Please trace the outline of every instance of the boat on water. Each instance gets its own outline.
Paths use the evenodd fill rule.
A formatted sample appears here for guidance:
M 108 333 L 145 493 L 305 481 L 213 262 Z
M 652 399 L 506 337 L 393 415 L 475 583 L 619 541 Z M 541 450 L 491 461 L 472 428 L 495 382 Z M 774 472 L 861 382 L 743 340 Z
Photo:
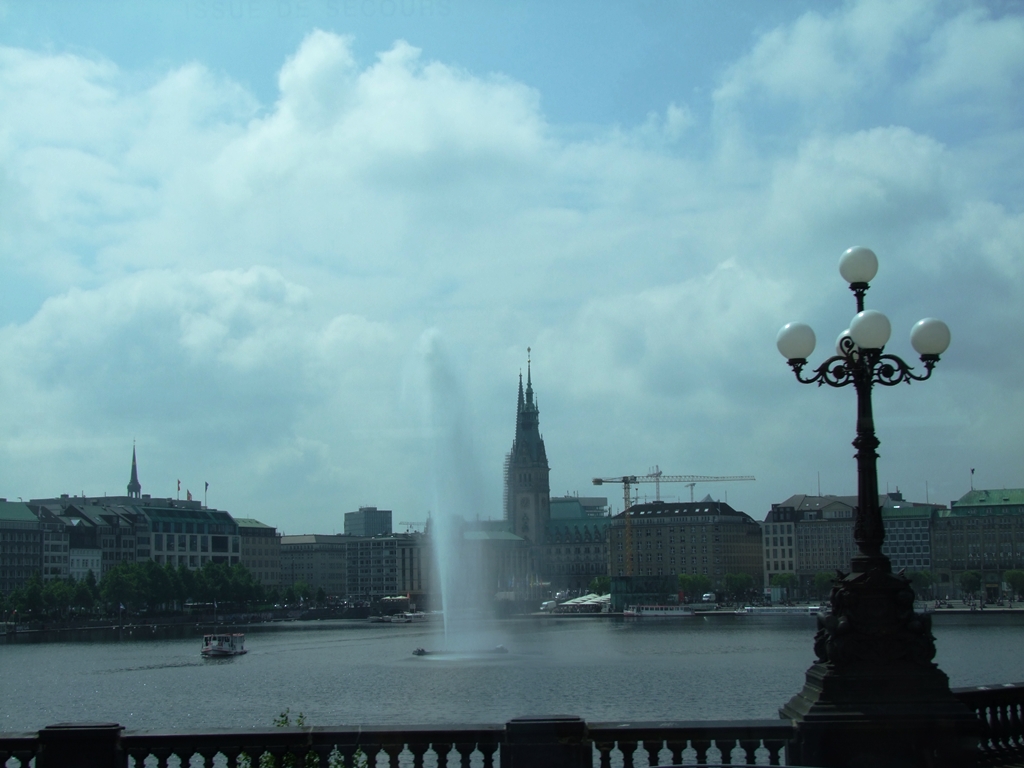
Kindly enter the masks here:
M 805 606 L 746 606 L 740 609 L 736 610 L 735 614 L 744 615 L 816 615 L 821 612 L 821 606 L 817 605 L 809 605 Z
M 696 615 L 695 611 L 689 606 L 685 605 L 635 605 L 626 607 L 623 611 L 623 616 L 627 618 L 690 618 Z
M 209 634 L 204 636 L 201 653 L 205 658 L 224 657 L 241 655 L 247 652 L 244 647 L 245 635 L 241 633 L 226 633 L 224 634 Z
M 412 654 L 416 656 L 431 656 L 454 655 L 465 655 L 465 652 L 440 650 L 429 650 L 419 647 L 413 650 Z M 482 651 L 472 652 L 475 654 L 508 654 L 508 649 L 503 645 L 498 645 L 493 648 Z

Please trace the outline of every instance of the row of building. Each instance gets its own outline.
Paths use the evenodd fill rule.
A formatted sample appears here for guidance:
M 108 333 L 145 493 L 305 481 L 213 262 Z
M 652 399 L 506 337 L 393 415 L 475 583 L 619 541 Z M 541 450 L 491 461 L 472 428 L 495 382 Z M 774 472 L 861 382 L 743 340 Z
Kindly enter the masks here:
M 514 440 L 504 465 L 504 514 L 501 520 L 465 521 L 457 528 L 466 555 L 481 564 L 480 581 L 487 591 L 513 599 L 532 599 L 565 589 L 582 590 L 597 576 L 665 578 L 700 574 L 719 585 L 726 574 L 749 574 L 757 588 L 769 585 L 779 574 L 795 575 L 801 594 L 813 594 L 816 574 L 848 569 L 854 550 L 855 497 L 795 495 L 771 508 L 763 522 L 716 500 L 632 504 L 628 514 L 610 515 L 606 497 L 550 497 L 547 459 L 529 363 L 525 387 L 520 374 Z M 209 562 L 244 565 L 267 587 L 284 587 L 301 582 L 335 596 L 367 599 L 396 594 L 428 596 L 435 572 L 430 547 L 430 532 L 393 534 L 391 511 L 368 506 L 345 515 L 344 534 L 286 536 L 257 520 L 232 516 L 192 500 L 156 499 L 141 493 L 134 448 L 127 497 L 62 497 L 14 503 L 0 500 L 0 591 L 9 592 L 37 572 L 47 579 L 85 576 L 90 570 L 99 578 L 119 562 L 148 560 L 177 567 L 200 568 Z M 1024 490 L 972 491 L 948 506 L 907 501 L 897 492 L 879 497 L 886 534 L 885 549 L 895 569 L 933 573 L 937 597 L 956 595 L 961 573 L 977 570 L 990 598 L 1000 593 L 1005 571 L 1024 568 Z

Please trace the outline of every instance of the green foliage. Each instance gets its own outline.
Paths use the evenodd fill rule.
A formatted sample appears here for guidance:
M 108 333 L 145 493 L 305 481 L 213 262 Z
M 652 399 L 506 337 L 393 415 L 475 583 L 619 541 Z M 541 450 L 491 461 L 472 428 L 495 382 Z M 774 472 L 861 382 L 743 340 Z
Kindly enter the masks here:
M 723 585 L 728 596 L 734 600 L 741 600 L 748 596 L 753 588 L 754 582 L 753 577 L 748 573 L 725 573 L 723 580 Z
M 960 585 L 963 592 L 973 597 L 979 590 L 981 586 L 981 574 L 976 571 L 965 571 L 960 576 Z
M 701 574 L 679 574 L 678 578 L 679 590 L 688 598 L 694 598 L 710 591 L 712 586 L 710 578 Z
M 771 578 L 771 586 L 779 587 L 787 591 L 787 595 L 797 588 L 799 583 L 798 579 L 794 573 L 786 572 L 774 574 Z
M 1024 595 L 1024 570 L 1015 569 L 1004 572 L 1004 581 L 1008 584 L 1015 595 L 1019 597 Z
M 936 583 L 936 577 L 932 572 L 927 570 L 914 571 L 907 574 L 917 595 L 922 597 Z
M 590 592 L 600 595 L 610 594 L 611 578 L 608 576 L 596 576 L 590 583 L 588 588 Z
M 820 598 L 827 596 L 831 590 L 833 583 L 836 579 L 836 575 L 832 572 L 822 571 L 816 573 L 813 580 L 814 589 L 817 596 Z

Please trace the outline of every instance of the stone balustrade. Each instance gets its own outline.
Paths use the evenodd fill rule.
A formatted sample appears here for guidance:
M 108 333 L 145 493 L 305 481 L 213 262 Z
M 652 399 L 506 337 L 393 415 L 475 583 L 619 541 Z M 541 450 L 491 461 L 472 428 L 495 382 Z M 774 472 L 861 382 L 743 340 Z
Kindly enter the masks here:
M 227 768 L 262 768 L 269 764 L 302 768 L 355 768 L 362 765 L 413 768 L 445 765 L 480 768 L 534 768 L 700 764 L 739 765 L 786 765 L 786 744 L 797 736 L 795 725 L 787 720 L 633 722 L 591 722 L 572 716 L 517 718 L 504 724 L 481 725 L 376 727 L 358 726 L 210 730 L 203 732 L 170 732 L 126 731 L 118 724 L 68 724 L 49 726 L 34 734 L 0 734 L 0 768 L 104 768 L 188 766 L 223 766 Z M 953 694 L 977 714 L 983 731 L 978 764 L 982 766 L 1007 766 L 1024 763 L 1024 683 L 955 689 Z

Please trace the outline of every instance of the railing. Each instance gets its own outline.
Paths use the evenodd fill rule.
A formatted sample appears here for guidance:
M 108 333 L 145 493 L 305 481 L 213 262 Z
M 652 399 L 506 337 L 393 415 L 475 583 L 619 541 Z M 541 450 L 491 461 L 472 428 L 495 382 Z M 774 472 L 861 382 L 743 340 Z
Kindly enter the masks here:
M 1004 766 L 1024 763 L 1024 683 L 1007 684 L 953 689 L 954 695 L 976 713 L 982 725 L 979 766 Z
M 334 727 L 295 727 L 260 730 L 231 729 L 192 733 L 126 732 L 117 724 L 52 725 L 36 733 L 0 734 L 0 768 L 87 766 L 91 768 L 151 768 L 215 766 L 226 768 L 284 768 L 362 768 L 424 768 L 459 765 L 463 768 L 542 768 L 557 766 L 603 768 L 712 763 L 723 765 L 786 765 L 786 744 L 798 734 L 789 720 L 634 722 L 588 723 L 577 717 L 519 718 L 504 724 L 470 726 Z M 954 689 L 954 694 L 977 714 L 983 730 L 978 764 L 988 768 L 1024 764 L 1024 683 Z
M 116 724 L 50 726 L 37 734 L 0 734 L 0 765 L 27 767 L 32 760 L 37 768 L 68 765 L 71 759 L 93 766 L 150 768 L 214 766 L 259 768 L 290 765 L 296 768 L 326 768 L 458 766 L 469 768 L 569 766 L 573 768 L 678 764 L 783 765 L 785 744 L 794 732 L 787 720 L 760 720 L 716 722 L 596 723 L 589 725 L 577 717 L 521 718 L 502 725 L 461 726 L 442 728 L 435 726 L 403 726 L 399 728 L 348 727 L 291 727 L 257 731 L 238 729 L 191 733 L 125 732 Z M 86 760 L 92 751 L 97 758 Z

